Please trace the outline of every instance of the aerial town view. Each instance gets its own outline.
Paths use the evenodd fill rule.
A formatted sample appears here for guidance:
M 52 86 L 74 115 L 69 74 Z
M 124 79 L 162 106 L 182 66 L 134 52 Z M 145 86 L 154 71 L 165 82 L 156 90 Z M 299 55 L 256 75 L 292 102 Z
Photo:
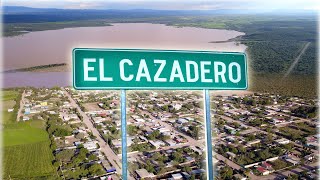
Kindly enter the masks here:
M 287 5 L 274 0 L 262 3 L 249 0 L 235 0 L 207 2 L 173 0 L 168 7 L 168 1 L 126 0 L 105 2 L 98 0 L 76 2 L 67 0 L 37 0 L 31 1 L 12 0 L 4 2 L 2 16 L 3 65 L 1 70 L 2 86 L 0 91 L 1 105 L 0 135 L 2 136 L 0 172 L 0 180 L 72 180 L 76 179 L 101 180 L 212 180 L 319 180 L 319 105 L 318 92 L 319 64 L 317 55 L 318 45 L 318 19 L 313 0 L 294 0 L 293 4 Z M 159 88 L 126 90 L 126 105 L 122 105 L 122 95 L 120 89 L 79 90 L 73 83 L 73 56 L 73 48 L 149 49 L 153 50 L 208 51 L 246 54 L 247 88 L 242 90 L 210 89 L 208 98 L 203 94 L 208 90 L 194 88 L 190 80 L 197 73 L 198 79 L 207 79 L 202 71 L 212 72 L 191 59 L 177 59 L 181 65 L 188 61 L 193 63 L 194 71 L 180 69 L 180 80 L 190 83 L 190 87 L 179 90 Z M 140 63 L 146 64 L 149 77 L 156 77 L 155 64 L 150 64 L 150 59 L 138 56 Z M 236 80 L 232 66 L 224 65 L 222 69 L 212 70 L 213 74 L 224 71 L 228 80 Z M 136 79 L 137 73 L 132 68 L 121 75 Z M 212 135 L 212 156 L 208 157 L 208 135 Z M 114 73 L 124 71 L 111 67 L 103 70 Z M 126 124 L 122 123 L 122 107 L 125 107 Z M 175 72 L 174 67 L 167 63 L 164 69 Z M 127 158 L 123 157 L 123 143 L 127 146 Z M 135 67 L 134 61 L 126 61 L 128 67 Z M 106 67 L 111 60 L 106 58 L 104 62 Z M 207 167 L 210 159 L 214 167 Z M 206 109 L 206 102 L 210 103 L 210 109 Z M 122 133 L 124 124 L 127 133 Z M 123 176 L 127 168 L 127 179 Z M 211 132 L 206 130 L 209 123 Z M 200 59 L 204 62 L 211 59 Z M 122 160 L 128 159 L 125 165 Z M 138 80 L 129 82 L 135 84 Z M 159 62 L 164 60 L 154 59 Z
M 4 113 L 6 119 L 3 123 L 6 128 L 4 132 L 5 155 L 3 160 L 7 165 L 4 170 L 6 175 L 19 177 L 29 173 L 38 173 L 51 174 L 51 178 L 73 179 L 90 178 L 104 178 L 121 179 L 121 141 L 119 101 L 119 91 L 77 91 L 70 87 L 56 88 L 21 88 L 4 91 L 3 100 L 6 109 Z M 213 159 L 218 179 L 265 179 L 286 178 L 296 179 L 302 177 L 309 179 L 317 179 L 318 142 L 317 127 L 319 126 L 315 110 L 317 101 L 313 99 L 308 99 L 264 93 L 256 93 L 246 92 L 239 95 L 216 95 L 211 99 L 212 107 L 214 155 Z M 128 114 L 127 135 L 129 174 L 130 179 L 205 179 L 206 173 L 204 150 L 205 144 L 203 132 L 204 128 L 201 91 L 134 91 L 129 94 L 127 109 Z M 33 143 L 25 149 L 20 149 L 19 144 Z M 22 165 L 15 166 L 15 160 L 18 156 Z M 36 165 L 32 170 L 23 168 L 29 165 Z M 29 158 L 38 160 L 36 164 L 31 163 Z M 20 157 L 24 153 L 28 153 L 30 157 Z M 18 172 L 15 168 L 22 168 Z

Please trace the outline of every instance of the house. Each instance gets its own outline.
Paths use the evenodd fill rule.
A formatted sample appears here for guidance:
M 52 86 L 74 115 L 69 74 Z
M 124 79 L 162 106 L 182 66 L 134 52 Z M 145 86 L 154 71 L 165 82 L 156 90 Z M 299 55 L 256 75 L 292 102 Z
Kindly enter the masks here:
M 179 180 L 179 179 L 183 179 L 183 175 L 182 177 L 181 173 L 178 173 L 170 175 L 172 176 L 172 179 Z
M 13 112 L 13 110 L 15 109 L 12 108 L 8 109 L 8 112 Z
M 138 179 L 153 178 L 156 176 L 152 173 L 150 173 L 145 169 L 139 169 L 135 171 L 138 176 Z
M 261 166 L 266 169 L 269 170 L 271 170 L 272 169 L 272 165 L 266 162 L 262 162 Z
M 181 173 L 185 179 L 189 179 L 191 177 L 187 172 L 183 172 Z
M 259 166 L 256 168 L 258 172 L 262 175 L 267 175 L 271 172 L 269 171 L 264 168 L 260 166 Z
M 259 139 L 258 139 L 251 141 L 247 142 L 247 146 L 248 144 L 250 146 L 261 142 L 261 140 Z
M 183 118 L 178 118 L 180 119 L 176 120 L 176 123 L 181 124 L 188 123 L 189 121 L 187 119 Z
M 280 144 L 284 145 L 282 144 L 287 144 L 291 142 L 289 140 L 285 138 L 283 138 L 275 140 L 276 143 Z
M 180 110 L 182 108 L 182 104 L 173 104 L 173 108 L 177 110 Z
M 164 140 L 165 143 L 169 146 L 174 146 L 177 144 L 171 139 L 167 139 L 169 140 Z
M 236 156 L 237 155 L 231 152 L 226 152 L 227 156 L 228 154 L 229 159 L 235 158 Z
M 69 115 L 65 115 L 67 116 L 63 116 L 63 120 L 65 121 L 69 121 L 71 119 Z
M 294 166 L 299 164 L 299 161 L 289 158 L 285 159 L 286 161 L 294 165 Z
M 24 114 L 26 115 L 30 114 L 30 108 L 25 108 L 25 110 Z
M 191 173 L 191 174 L 195 174 L 195 175 L 204 173 L 207 172 L 203 169 L 194 169 L 196 170 L 192 170 Z
M 26 121 L 30 120 L 30 118 L 26 116 L 23 116 L 23 119 L 21 120 Z
M 246 180 L 248 178 L 241 176 L 243 175 L 237 174 L 236 173 L 233 177 L 238 180 Z
M 144 123 L 145 121 L 146 120 L 139 118 L 137 118 L 134 120 L 138 123 Z
M 227 125 L 224 125 L 224 128 L 227 130 L 232 134 L 236 134 L 236 129 Z
M 111 141 L 114 146 L 118 148 L 121 147 L 122 144 L 120 139 L 114 139 Z
M 165 146 L 165 143 L 163 141 L 157 140 L 154 141 L 150 140 L 149 143 L 157 149 L 161 147 L 161 146 Z
M 294 166 L 300 164 L 300 159 L 294 155 L 290 154 L 286 154 L 288 155 L 284 155 L 282 158 L 286 161 L 294 165 Z
M 47 106 L 47 102 L 40 102 L 40 105 L 43 106 Z
M 309 154 L 311 155 L 307 155 L 303 158 L 306 160 L 311 161 L 315 158 L 313 154 Z
M 87 142 L 83 144 L 84 148 L 88 149 L 90 151 L 97 149 L 97 147 L 96 142 L 92 141 L 88 141 L 90 142 Z
M 273 119 L 272 117 L 271 123 L 275 125 L 280 124 L 285 122 L 287 121 L 283 118 L 278 118 L 274 117 Z

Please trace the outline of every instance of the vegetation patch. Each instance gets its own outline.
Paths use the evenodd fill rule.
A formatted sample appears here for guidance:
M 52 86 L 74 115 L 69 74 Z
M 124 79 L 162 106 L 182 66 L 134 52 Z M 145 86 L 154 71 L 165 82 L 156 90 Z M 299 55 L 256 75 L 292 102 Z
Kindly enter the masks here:
M 48 140 L 48 135 L 44 129 L 42 129 L 43 127 L 43 122 L 39 121 L 32 121 L 28 122 L 18 122 L 15 124 L 6 125 L 6 127 L 3 131 L 3 135 L 4 145 L 5 147 L 10 146 L 26 144 L 34 143 L 43 141 Z
M 34 177 L 51 176 L 55 170 L 51 163 L 53 156 L 49 147 L 49 140 L 31 144 L 27 144 L 11 146 L 4 147 L 4 153 L 3 160 L 4 166 L 3 171 L 4 169 L 4 179 L 15 178 L 23 178 Z

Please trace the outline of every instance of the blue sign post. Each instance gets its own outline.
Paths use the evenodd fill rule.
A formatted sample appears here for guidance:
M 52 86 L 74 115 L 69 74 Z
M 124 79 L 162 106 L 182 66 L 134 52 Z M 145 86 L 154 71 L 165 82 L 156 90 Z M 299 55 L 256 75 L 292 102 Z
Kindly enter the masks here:
M 127 142 L 127 135 L 126 124 L 127 126 L 126 119 L 126 92 L 125 90 L 121 90 L 121 123 L 122 147 L 122 177 L 123 179 L 127 179 Z

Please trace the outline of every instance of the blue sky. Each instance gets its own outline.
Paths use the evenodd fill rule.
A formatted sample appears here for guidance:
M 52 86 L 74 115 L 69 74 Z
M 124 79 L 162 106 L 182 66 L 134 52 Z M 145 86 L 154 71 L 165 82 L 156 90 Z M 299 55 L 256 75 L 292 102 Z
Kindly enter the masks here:
M 43 8 L 54 8 L 77 9 L 150 9 L 173 10 L 205 10 L 228 9 L 247 9 L 260 11 L 264 11 L 282 9 L 295 10 L 293 9 L 310 10 L 319 10 L 319 5 L 318 0 L 4 0 L 3 5 L 23 6 Z

